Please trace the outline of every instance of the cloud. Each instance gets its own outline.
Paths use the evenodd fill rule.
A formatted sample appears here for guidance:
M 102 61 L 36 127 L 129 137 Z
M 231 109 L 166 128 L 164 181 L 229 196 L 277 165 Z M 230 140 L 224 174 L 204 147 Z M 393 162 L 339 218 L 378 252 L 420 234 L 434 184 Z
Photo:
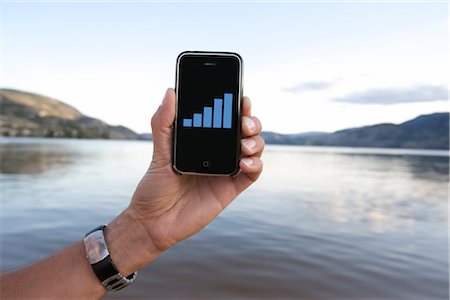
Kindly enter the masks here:
M 332 86 L 334 82 L 320 81 L 312 81 L 308 82 L 303 82 L 296 85 L 292 87 L 284 88 L 281 89 L 284 91 L 294 93 L 299 93 L 304 91 L 317 90 L 323 90 L 328 88 Z
M 448 89 L 443 85 L 417 85 L 417 86 L 402 88 L 383 88 L 371 89 L 361 92 L 357 92 L 335 99 L 338 102 L 342 102 L 360 104 L 384 104 L 386 105 L 402 103 L 425 102 L 444 100 L 448 98 Z

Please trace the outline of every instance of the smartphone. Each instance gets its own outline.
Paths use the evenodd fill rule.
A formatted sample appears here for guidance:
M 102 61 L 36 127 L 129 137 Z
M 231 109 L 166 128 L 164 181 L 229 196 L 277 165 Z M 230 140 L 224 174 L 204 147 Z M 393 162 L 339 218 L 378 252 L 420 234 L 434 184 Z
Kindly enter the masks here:
M 176 115 L 173 133 L 173 169 L 180 174 L 207 175 L 234 175 L 239 171 L 241 128 L 242 72 L 243 64 L 241 56 L 236 53 L 224 52 L 208 52 L 188 51 L 180 54 L 177 59 L 176 68 L 176 81 L 175 85 L 176 97 Z

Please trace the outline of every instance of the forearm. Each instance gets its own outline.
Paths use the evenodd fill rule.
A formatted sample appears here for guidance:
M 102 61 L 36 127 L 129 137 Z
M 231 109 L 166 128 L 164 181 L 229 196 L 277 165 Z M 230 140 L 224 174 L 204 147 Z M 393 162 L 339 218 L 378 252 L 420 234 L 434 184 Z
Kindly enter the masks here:
M 63 250 L 43 260 L 28 267 L 2 275 L 1 280 L 1 299 L 63 299 L 67 298 L 90 299 L 99 299 L 106 291 L 96 277 L 86 257 L 83 241 L 79 241 Z
M 98 299 L 107 292 L 96 276 L 86 257 L 86 253 L 83 241 L 81 240 L 61 251 L 37 263 L 25 268 L 1 275 L 1 299 L 34 299 L 38 298 L 47 299 Z M 112 259 L 121 274 L 128 275 L 154 260 L 160 253 L 149 239 L 147 234 L 140 224 L 134 221 L 126 210 L 112 221 L 105 231 L 106 242 Z

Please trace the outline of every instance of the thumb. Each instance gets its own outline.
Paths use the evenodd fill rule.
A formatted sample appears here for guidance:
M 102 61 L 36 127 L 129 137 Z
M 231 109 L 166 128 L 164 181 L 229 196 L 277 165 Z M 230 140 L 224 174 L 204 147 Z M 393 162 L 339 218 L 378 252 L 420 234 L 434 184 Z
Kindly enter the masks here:
M 152 135 L 154 148 L 153 151 L 153 163 L 155 163 L 159 166 L 163 166 L 171 163 L 172 149 L 172 131 L 175 115 L 175 92 L 172 88 L 168 88 L 165 94 L 161 105 L 151 119 Z

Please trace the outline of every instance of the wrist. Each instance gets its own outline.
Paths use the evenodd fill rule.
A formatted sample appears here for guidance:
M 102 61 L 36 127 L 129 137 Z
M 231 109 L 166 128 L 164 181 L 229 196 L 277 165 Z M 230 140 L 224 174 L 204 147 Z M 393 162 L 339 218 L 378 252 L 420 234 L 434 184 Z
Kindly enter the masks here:
M 138 270 L 154 260 L 161 254 L 161 250 L 156 247 L 141 222 L 138 222 L 131 210 L 127 208 L 106 227 L 104 233 L 106 242 L 111 258 L 119 272 L 125 276 L 126 276 Z

